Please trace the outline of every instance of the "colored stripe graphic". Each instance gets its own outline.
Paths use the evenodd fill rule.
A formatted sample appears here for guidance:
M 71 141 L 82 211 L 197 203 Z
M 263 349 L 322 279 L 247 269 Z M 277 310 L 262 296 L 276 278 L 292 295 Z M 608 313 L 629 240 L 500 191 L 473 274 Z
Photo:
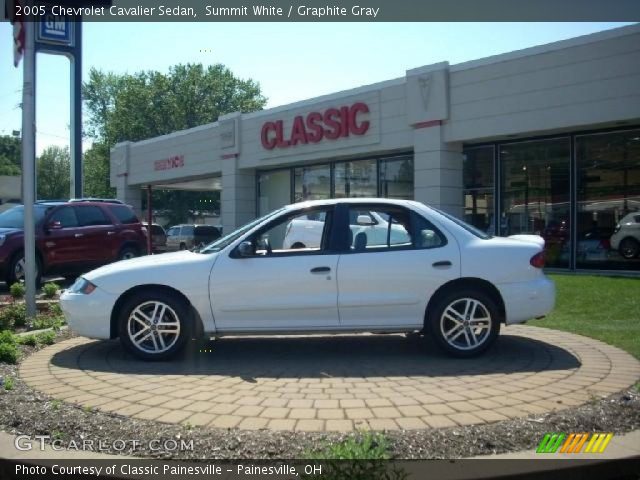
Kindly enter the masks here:
M 613 433 L 572 433 L 568 435 L 564 433 L 546 433 L 537 448 L 535 452 L 545 454 L 552 453 L 575 454 L 582 453 L 603 453 L 613 437 Z

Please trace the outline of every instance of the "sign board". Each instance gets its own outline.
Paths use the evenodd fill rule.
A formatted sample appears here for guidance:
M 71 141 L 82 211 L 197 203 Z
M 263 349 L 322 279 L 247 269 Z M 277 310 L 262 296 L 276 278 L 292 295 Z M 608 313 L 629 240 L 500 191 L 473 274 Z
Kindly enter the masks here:
M 38 24 L 36 40 L 39 43 L 62 45 L 72 47 L 74 46 L 73 29 L 73 22 L 69 21 L 69 17 L 46 14 L 39 20 Z

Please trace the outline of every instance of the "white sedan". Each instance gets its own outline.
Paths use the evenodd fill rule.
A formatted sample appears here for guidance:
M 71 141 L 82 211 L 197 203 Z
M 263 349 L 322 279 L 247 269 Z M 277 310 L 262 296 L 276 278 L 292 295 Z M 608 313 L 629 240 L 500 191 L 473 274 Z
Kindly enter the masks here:
M 543 238 L 532 235 L 519 235 L 508 238 L 492 237 L 443 212 L 414 201 L 357 198 L 314 201 L 286 206 L 246 225 L 198 251 L 184 251 L 125 260 L 96 269 L 83 276 L 61 296 L 61 305 L 70 326 L 81 335 L 99 339 L 119 338 L 124 348 L 140 358 L 151 360 L 166 359 L 177 353 L 189 340 L 197 336 L 282 333 L 407 332 L 419 331 L 432 336 L 440 347 L 454 356 L 469 357 L 485 351 L 496 339 L 501 324 L 513 324 L 544 316 L 554 307 L 555 286 L 544 274 Z M 288 226 L 297 219 L 311 219 L 321 223 L 320 243 L 295 249 L 285 243 Z M 385 220 L 387 235 L 368 235 L 366 227 L 355 232 L 350 226 L 354 218 L 364 224 L 363 212 Z

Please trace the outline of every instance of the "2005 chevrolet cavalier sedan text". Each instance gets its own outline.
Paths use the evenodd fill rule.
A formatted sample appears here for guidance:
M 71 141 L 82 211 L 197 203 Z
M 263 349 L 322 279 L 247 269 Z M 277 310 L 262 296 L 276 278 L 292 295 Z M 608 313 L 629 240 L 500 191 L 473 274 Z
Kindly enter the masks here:
M 423 331 L 448 353 L 466 358 L 483 352 L 495 341 L 501 323 L 512 324 L 543 316 L 554 307 L 555 286 L 544 274 L 543 238 L 533 235 L 518 235 L 506 238 L 492 237 L 443 212 L 414 201 L 360 198 L 313 201 L 286 206 L 246 225 L 198 251 L 184 251 L 120 261 L 89 272 L 61 295 L 61 305 L 71 327 L 81 335 L 101 340 L 119 337 L 124 347 L 138 357 L 151 360 L 171 357 L 196 335 L 337 332 L 402 332 Z M 316 240 L 303 244 L 289 239 L 301 229 L 309 229 Z

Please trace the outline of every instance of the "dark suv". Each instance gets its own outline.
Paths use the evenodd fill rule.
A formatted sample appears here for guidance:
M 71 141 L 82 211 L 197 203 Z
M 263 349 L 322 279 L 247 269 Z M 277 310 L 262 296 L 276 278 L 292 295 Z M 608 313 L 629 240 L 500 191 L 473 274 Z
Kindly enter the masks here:
M 112 202 L 66 202 L 45 201 L 34 204 L 36 232 L 37 282 L 43 274 L 59 274 L 63 276 L 71 276 L 114 261 L 130 258 L 146 253 L 146 230 L 128 205 Z M 24 259 L 23 244 L 24 206 L 17 206 L 0 214 L 0 279 L 4 279 L 9 285 L 24 278 Z

